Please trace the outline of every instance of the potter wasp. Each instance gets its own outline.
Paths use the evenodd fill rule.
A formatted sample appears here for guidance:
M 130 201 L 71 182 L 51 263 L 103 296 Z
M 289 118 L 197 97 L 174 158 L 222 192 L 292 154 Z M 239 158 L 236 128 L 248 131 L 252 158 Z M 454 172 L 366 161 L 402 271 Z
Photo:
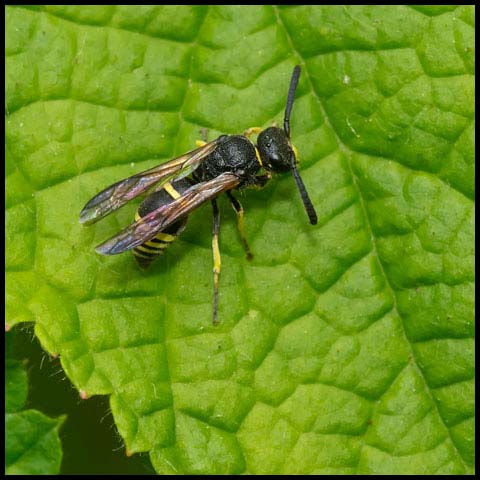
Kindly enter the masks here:
M 225 192 L 237 216 L 237 225 L 247 257 L 251 259 L 252 255 L 244 233 L 244 212 L 240 202 L 233 196 L 233 191 L 247 188 L 264 186 L 274 173 L 291 173 L 295 180 L 309 220 L 312 225 L 317 223 L 316 213 L 297 168 L 297 152 L 290 140 L 290 116 L 300 75 L 300 66 L 295 66 L 291 77 L 282 129 L 276 126 L 263 129 L 256 127 L 250 128 L 241 135 L 222 135 L 210 142 L 197 141 L 197 148 L 172 160 L 119 181 L 108 187 L 96 195 L 85 205 L 80 214 L 80 222 L 86 224 L 94 223 L 141 194 L 148 194 L 137 210 L 135 221 L 110 239 L 96 247 L 97 252 L 104 255 L 115 255 L 131 249 L 140 267 L 147 268 L 184 230 L 189 214 L 207 201 L 211 202 L 213 213 L 213 236 L 212 243 L 214 268 L 213 324 L 217 324 L 218 288 L 221 261 L 218 242 L 220 218 L 216 197 Z M 249 139 L 254 133 L 257 137 L 256 145 Z

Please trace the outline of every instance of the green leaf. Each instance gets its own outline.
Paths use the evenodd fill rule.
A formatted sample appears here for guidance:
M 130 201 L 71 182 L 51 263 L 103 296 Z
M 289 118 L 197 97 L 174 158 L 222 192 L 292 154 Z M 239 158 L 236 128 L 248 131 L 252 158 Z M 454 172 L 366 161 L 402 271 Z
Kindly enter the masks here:
M 48 417 L 35 409 L 23 410 L 27 397 L 28 389 L 27 374 L 25 369 L 20 362 L 7 358 L 5 372 L 5 390 L 6 394 L 5 411 L 5 474 L 37 475 L 54 474 L 59 473 L 62 454 L 61 443 L 58 435 L 58 431 L 64 420 L 65 416 L 54 419 Z
M 5 366 L 5 409 L 6 413 L 13 413 L 23 409 L 27 400 L 28 388 L 28 384 L 27 373 L 21 362 L 7 358 Z
M 236 6 L 49 6 L 6 9 L 7 323 L 34 321 L 36 334 L 47 351 L 59 353 L 65 373 L 83 395 L 110 394 L 111 410 L 128 452 L 148 452 L 158 473 L 301 473 L 458 474 L 474 472 L 473 350 L 474 254 L 474 6 L 300 6 L 296 7 Z M 133 220 L 135 202 L 91 227 L 79 226 L 78 215 L 85 202 L 108 184 L 190 150 L 204 127 L 212 140 L 220 133 L 239 133 L 249 127 L 281 124 L 290 74 L 295 63 L 303 67 L 291 121 L 292 139 L 300 153 L 302 175 L 319 216 L 318 226 L 309 226 L 293 180 L 287 176 L 273 179 L 265 189 L 243 194 L 247 234 L 256 258 L 246 262 L 229 205 L 222 200 L 219 327 L 212 326 L 211 212 L 205 207 L 191 215 L 186 232 L 147 273 L 139 270 L 129 254 L 103 258 L 93 248 Z
M 6 443 L 6 465 L 5 474 L 12 474 L 35 475 L 55 474 L 59 472 L 62 454 L 58 431 L 65 418 L 52 419 L 35 410 L 26 410 L 16 413 L 5 415 Z

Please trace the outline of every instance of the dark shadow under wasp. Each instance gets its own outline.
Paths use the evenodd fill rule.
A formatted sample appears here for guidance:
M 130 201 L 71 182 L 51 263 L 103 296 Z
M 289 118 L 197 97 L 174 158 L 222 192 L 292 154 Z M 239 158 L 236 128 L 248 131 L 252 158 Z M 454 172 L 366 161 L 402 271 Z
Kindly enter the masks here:
M 257 127 L 250 128 L 241 135 L 222 135 L 211 142 L 197 142 L 197 148 L 170 161 L 117 182 L 100 192 L 87 203 L 80 213 L 80 223 L 91 224 L 109 214 L 140 194 L 151 191 L 137 209 L 135 222 L 105 242 L 96 247 L 97 252 L 104 255 L 118 254 L 131 249 L 139 265 L 146 269 L 185 228 L 189 213 L 207 201 L 211 202 L 213 210 L 213 237 L 212 241 L 214 282 L 213 323 L 217 324 L 218 296 L 218 286 L 221 262 L 218 242 L 220 219 L 216 198 L 220 193 L 226 193 L 237 216 L 237 226 L 248 259 L 252 259 L 252 255 L 244 233 L 244 212 L 240 202 L 233 196 L 233 190 L 251 187 L 262 187 L 270 180 L 272 173 L 292 172 L 311 224 L 317 224 L 317 215 L 298 171 L 296 150 L 290 140 L 290 117 L 300 73 L 300 66 L 295 66 L 291 77 L 284 118 L 283 129 L 273 126 L 263 130 Z M 253 133 L 258 135 L 256 146 L 248 139 Z

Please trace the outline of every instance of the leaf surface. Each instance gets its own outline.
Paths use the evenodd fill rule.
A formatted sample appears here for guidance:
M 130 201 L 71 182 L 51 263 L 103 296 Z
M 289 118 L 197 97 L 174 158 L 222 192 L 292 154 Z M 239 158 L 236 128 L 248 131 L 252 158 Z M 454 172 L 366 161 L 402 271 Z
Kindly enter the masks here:
M 198 6 L 50 6 L 6 9 L 7 318 L 10 325 L 31 320 L 45 349 L 59 354 L 66 374 L 79 390 L 89 395 L 108 394 L 115 422 L 129 452 L 148 452 L 158 473 L 299 473 L 458 474 L 474 472 L 474 325 L 474 7 L 336 6 L 271 7 Z M 278 176 L 263 189 L 239 195 L 245 208 L 247 233 L 255 258 L 246 262 L 229 205 L 222 199 L 220 325 L 212 327 L 211 214 L 207 206 L 191 215 L 186 232 L 147 273 L 139 271 L 130 255 L 98 257 L 93 248 L 132 221 L 136 206 L 134 202 L 87 229 L 77 222 L 80 209 L 94 194 L 114 182 L 192 149 L 203 127 L 211 140 L 221 133 L 239 133 L 249 127 L 281 124 L 290 74 L 295 63 L 303 67 L 291 121 L 292 139 L 299 151 L 301 173 L 319 216 L 318 226 L 309 225 L 292 178 Z

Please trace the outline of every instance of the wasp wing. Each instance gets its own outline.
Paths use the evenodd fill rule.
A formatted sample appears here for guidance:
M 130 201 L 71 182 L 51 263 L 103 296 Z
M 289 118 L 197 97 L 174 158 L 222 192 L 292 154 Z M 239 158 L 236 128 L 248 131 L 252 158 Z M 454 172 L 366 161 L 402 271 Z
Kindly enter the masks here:
M 157 188 L 161 188 L 162 185 L 174 178 L 182 178 L 193 172 L 202 162 L 225 139 L 220 137 L 215 140 L 185 154 L 165 163 L 122 180 L 108 187 L 96 195 L 85 205 L 80 214 L 80 223 L 90 224 L 95 222 L 122 206 L 129 201 L 148 190 L 154 184 L 159 183 Z
M 241 180 L 235 175 L 231 173 L 223 173 L 214 179 L 194 185 L 185 192 L 182 196 L 168 204 L 160 207 L 141 218 L 110 239 L 96 247 L 96 252 L 106 255 L 118 254 L 142 244 L 156 236 L 156 234 L 174 223 L 181 218 L 189 214 L 193 210 L 205 202 L 214 198 L 221 193 L 225 191 L 230 190 L 238 186 Z

